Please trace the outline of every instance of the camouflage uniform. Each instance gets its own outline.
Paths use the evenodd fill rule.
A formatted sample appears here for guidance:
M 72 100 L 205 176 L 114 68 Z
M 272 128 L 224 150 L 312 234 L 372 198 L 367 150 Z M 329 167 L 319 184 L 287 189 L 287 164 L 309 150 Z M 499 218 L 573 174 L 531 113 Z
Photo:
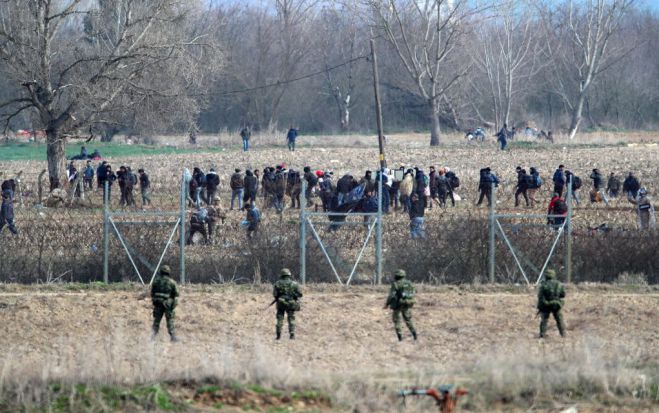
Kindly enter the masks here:
M 167 328 L 172 341 L 177 341 L 175 334 L 174 322 L 175 314 L 175 308 L 177 304 L 177 298 L 179 295 L 175 282 L 169 276 L 171 270 L 169 266 L 165 265 L 161 267 L 160 274 L 156 276 L 152 284 L 151 294 L 153 306 L 153 314 L 154 318 L 153 327 L 153 338 L 157 335 L 162 317 L 166 316 Z
M 558 325 L 559 332 L 561 336 L 565 336 L 565 329 L 561 311 L 563 304 L 563 299 L 565 296 L 565 291 L 563 286 L 556 278 L 555 270 L 547 270 L 545 277 L 539 288 L 538 295 L 538 305 L 537 303 L 538 312 L 541 316 L 540 329 L 540 339 L 545 337 L 548 320 L 552 313 Z
M 400 269 L 395 272 L 395 280 L 391 285 L 390 291 L 384 308 L 391 308 L 393 311 L 392 316 L 395 328 L 399 341 L 402 341 L 402 332 L 401 315 L 412 335 L 415 341 L 417 338 L 417 333 L 412 321 L 412 316 L 411 309 L 415 302 L 414 296 L 415 290 L 411 282 L 405 278 L 406 274 L 404 270 Z
M 276 304 L 277 311 L 276 316 L 277 321 L 276 328 L 276 339 L 280 339 L 285 313 L 288 317 L 288 322 L 290 339 L 295 339 L 295 312 L 300 310 L 299 298 L 303 295 L 298 284 L 290 278 L 291 274 L 289 269 L 284 268 L 281 271 L 279 280 L 274 283 L 273 294 Z

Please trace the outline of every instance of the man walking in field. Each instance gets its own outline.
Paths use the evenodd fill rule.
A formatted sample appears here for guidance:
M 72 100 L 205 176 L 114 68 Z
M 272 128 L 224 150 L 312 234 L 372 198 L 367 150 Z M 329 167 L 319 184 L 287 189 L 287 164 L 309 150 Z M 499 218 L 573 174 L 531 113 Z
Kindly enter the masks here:
M 593 188 L 591 191 L 590 197 L 591 203 L 598 202 L 600 197 L 602 201 L 603 200 L 607 207 L 610 206 L 605 190 L 604 178 L 598 168 L 592 170 L 590 177 L 593 182 Z
M 238 209 L 243 209 L 244 185 L 244 179 L 241 173 L 241 169 L 236 168 L 230 179 L 230 185 L 232 192 L 230 210 L 233 210 L 234 206 L 234 202 L 237 198 L 238 202 Z
M 179 295 L 176 284 L 169 276 L 171 271 L 169 265 L 163 265 L 160 270 L 159 274 L 153 280 L 151 291 L 151 295 L 153 306 L 153 313 L 154 319 L 152 329 L 152 339 L 157 336 L 163 315 L 166 317 L 167 328 L 172 342 L 178 341 L 175 332 L 174 322 L 175 312 L 175 308 L 177 304 L 177 299 Z
M 289 151 L 295 151 L 295 147 L 296 141 L 298 134 L 298 130 L 292 127 L 291 127 L 287 133 L 287 143 Z
M 150 182 L 149 177 L 146 173 L 143 168 L 138 169 L 139 178 L 140 190 L 142 201 L 142 209 L 144 209 L 146 205 L 151 205 L 150 192 Z
M 565 167 L 561 164 L 555 171 L 553 176 L 554 188 L 553 192 L 558 194 L 559 197 L 561 197 L 563 193 L 564 187 L 566 183 L 566 177 L 564 171 Z
M 18 232 L 14 225 L 13 221 L 14 217 L 13 202 L 13 193 L 11 189 L 6 189 L 2 191 L 2 203 L 0 209 L 0 234 L 6 224 L 8 228 L 12 234 L 17 235 Z
M 245 126 L 240 132 L 240 135 L 242 139 L 243 145 L 243 151 L 246 152 L 249 150 L 249 141 L 251 137 L 251 130 L 249 126 Z
M 539 338 L 545 337 L 548 320 L 552 314 L 557 323 L 558 329 L 561 336 L 565 337 L 565 329 L 561 311 L 564 304 L 563 300 L 565 296 L 565 291 L 563 285 L 556 278 L 556 274 L 554 270 L 548 269 L 545 274 L 545 278 L 540 285 L 538 292 L 538 298 L 537 309 L 541 317 Z
M 297 282 L 291 280 L 291 271 L 285 267 L 280 273 L 280 279 L 275 282 L 273 289 L 274 303 L 276 303 L 276 339 L 280 341 L 284 315 L 287 315 L 288 320 L 289 338 L 294 340 L 295 336 L 295 312 L 300 310 L 300 305 L 299 300 L 303 295 Z
M 401 269 L 397 269 L 394 274 L 395 280 L 391 285 L 389 294 L 386 301 L 384 308 L 393 310 L 392 315 L 395 330 L 399 341 L 403 340 L 402 332 L 401 315 L 414 339 L 417 340 L 417 333 L 412 321 L 412 316 L 411 309 L 415 303 L 415 290 L 413 285 L 406 277 L 406 272 Z

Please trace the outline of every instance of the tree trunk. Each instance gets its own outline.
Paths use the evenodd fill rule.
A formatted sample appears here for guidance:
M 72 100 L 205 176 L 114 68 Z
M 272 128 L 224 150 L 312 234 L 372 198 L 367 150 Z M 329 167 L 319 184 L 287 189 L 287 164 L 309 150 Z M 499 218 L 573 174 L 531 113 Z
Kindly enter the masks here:
M 585 100 L 585 94 L 581 93 L 578 99 L 577 105 L 573 109 L 571 122 L 569 132 L 569 139 L 572 140 L 575 136 L 581 123 L 582 117 L 583 108 Z
M 61 187 L 60 178 L 62 172 L 64 168 L 65 158 L 65 142 L 64 138 L 60 137 L 58 130 L 47 129 L 47 156 L 48 170 L 50 185 L 50 190 Z
M 430 146 L 438 146 L 440 142 L 440 136 L 441 132 L 439 116 L 439 106 L 436 98 L 431 98 L 428 103 L 429 103 L 431 126 L 431 133 Z

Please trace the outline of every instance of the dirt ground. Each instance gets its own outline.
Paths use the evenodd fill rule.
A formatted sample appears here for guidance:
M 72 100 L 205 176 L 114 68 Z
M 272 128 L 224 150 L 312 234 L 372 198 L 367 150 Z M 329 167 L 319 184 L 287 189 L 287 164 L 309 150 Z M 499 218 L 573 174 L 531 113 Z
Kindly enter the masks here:
M 180 343 L 170 344 L 166 338 L 164 322 L 158 340 L 150 341 L 151 307 L 144 290 L 137 288 L 124 291 L 72 291 L 0 286 L 0 383 L 18 380 L 51 379 L 109 381 L 129 383 L 155 379 L 212 377 L 264 382 L 276 386 L 293 385 L 308 381 L 328 383 L 339 378 L 365 378 L 389 385 L 414 385 L 445 380 L 459 380 L 463 371 L 492 370 L 545 358 L 550 354 L 566 356 L 575 352 L 596 360 L 621 352 L 638 360 L 656 364 L 659 347 L 659 291 L 652 287 L 641 293 L 609 288 L 569 288 L 565 314 L 569 337 L 561 339 L 552 320 L 547 340 L 537 340 L 538 321 L 535 317 L 535 294 L 533 289 L 467 291 L 456 287 L 419 287 L 414 319 L 421 338 L 415 343 L 408 335 L 402 344 L 396 340 L 389 311 L 383 309 L 386 287 L 351 287 L 345 290 L 335 285 L 306 287 L 302 310 L 297 317 L 297 340 L 274 341 L 275 309 L 266 307 L 271 300 L 269 287 L 212 286 L 183 287 L 176 318 Z

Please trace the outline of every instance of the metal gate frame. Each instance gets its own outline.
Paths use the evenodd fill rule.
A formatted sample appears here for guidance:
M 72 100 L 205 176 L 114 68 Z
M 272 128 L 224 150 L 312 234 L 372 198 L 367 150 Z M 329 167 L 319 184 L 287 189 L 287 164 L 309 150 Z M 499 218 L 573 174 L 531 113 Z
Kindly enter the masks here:
M 302 284 L 306 284 L 306 243 L 307 225 L 328 262 L 339 284 L 344 285 L 343 280 L 339 274 L 330 256 L 327 251 L 325 244 L 318 233 L 314 224 L 327 224 L 332 223 L 329 219 L 330 216 L 343 216 L 368 217 L 375 218 L 368 225 L 368 232 L 359 253 L 345 282 L 345 286 L 350 284 L 359 263 L 375 229 L 375 244 L 376 264 L 375 283 L 379 285 L 382 280 L 382 222 L 383 218 L 382 209 L 382 192 L 383 188 L 382 179 L 379 179 L 378 190 L 378 213 L 348 213 L 326 212 L 306 212 L 306 193 L 307 185 L 306 180 L 302 179 L 302 185 L 301 196 L 305 197 L 304 201 L 300 203 L 300 274 Z M 344 222 L 341 226 L 362 225 L 364 223 L 349 222 Z M 312 221 L 313 217 L 324 217 L 328 219 L 324 221 Z M 381 168 L 380 173 L 382 177 L 383 172 Z
M 186 188 L 185 175 L 183 172 L 181 179 L 179 202 L 179 212 L 159 211 L 147 212 L 143 211 L 123 212 L 111 212 L 109 202 L 109 184 L 105 181 L 104 194 L 104 203 L 103 258 L 103 279 L 105 283 L 109 283 L 109 243 L 111 226 L 114 234 L 120 242 L 131 264 L 141 283 L 145 286 L 145 282 L 134 260 L 133 255 L 144 265 L 153 270 L 148 285 L 150 285 L 158 271 L 166 253 L 172 243 L 177 229 L 179 229 L 179 247 L 180 269 L 179 279 L 180 283 L 185 283 L 185 237 L 186 231 L 185 227 L 186 221 Z M 156 265 L 153 266 L 125 241 L 114 219 L 115 218 L 138 218 L 149 217 L 162 218 L 167 217 L 176 218 L 171 233 Z M 134 225 L 145 225 L 145 222 L 133 221 L 117 221 L 121 224 Z M 155 219 L 148 224 L 170 224 L 173 222 L 162 219 Z
M 515 252 L 515 247 L 510 241 L 505 232 L 501 223 L 500 219 L 519 219 L 523 218 L 540 219 L 563 217 L 559 215 L 527 214 L 496 214 L 496 189 L 494 184 L 492 184 L 492 192 L 489 213 L 489 261 L 488 270 L 491 284 L 495 282 L 496 255 L 495 254 L 497 233 L 499 234 L 513 257 L 525 280 L 528 286 L 531 284 L 517 254 Z M 566 253 L 564 259 L 564 263 L 566 274 L 566 281 L 571 284 L 572 276 L 572 219 L 573 215 L 572 196 L 572 178 L 568 183 L 565 199 L 568 210 L 563 223 L 557 230 L 557 233 L 547 257 L 544 261 L 534 285 L 536 285 L 540 282 L 549 263 L 554 253 L 560 239 L 565 233 L 564 240 L 566 247 Z

